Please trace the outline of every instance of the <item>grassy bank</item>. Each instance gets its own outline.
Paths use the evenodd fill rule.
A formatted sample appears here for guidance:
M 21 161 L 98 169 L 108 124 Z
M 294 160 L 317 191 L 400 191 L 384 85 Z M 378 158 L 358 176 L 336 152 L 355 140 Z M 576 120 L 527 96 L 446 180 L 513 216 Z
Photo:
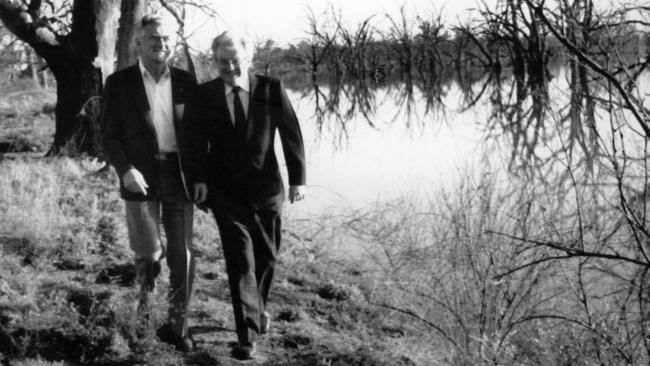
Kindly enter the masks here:
M 155 327 L 163 323 L 166 311 L 167 272 L 165 268 L 156 291 L 155 323 L 145 338 L 135 337 L 133 326 L 135 318 L 134 277 L 123 219 L 123 205 L 115 189 L 115 178 L 112 173 L 94 174 L 99 165 L 87 160 L 19 158 L 0 162 L 0 311 L 0 358 L 5 365 L 51 365 L 74 364 L 110 365 L 230 365 L 233 361 L 228 357 L 231 343 L 236 339 L 223 261 L 216 226 L 209 215 L 201 212 L 196 213 L 194 241 L 198 258 L 197 279 L 191 313 L 191 328 L 198 345 L 197 351 L 183 356 L 155 338 Z M 425 364 L 432 346 L 420 342 L 422 328 L 405 321 L 406 317 L 370 303 L 376 280 L 371 283 L 359 264 L 332 259 L 325 255 L 328 243 L 313 235 L 311 223 L 288 221 L 277 284 L 272 295 L 273 331 L 261 341 L 261 358 L 267 365 L 398 365 Z
M 477 180 L 470 179 L 452 191 L 439 192 L 427 205 L 406 197 L 347 212 L 331 210 L 312 218 L 287 218 L 277 281 L 271 296 L 273 331 L 260 342 L 260 364 L 271 365 L 555 365 L 584 360 L 609 363 L 644 364 L 641 342 L 644 304 L 632 295 L 643 272 L 625 262 L 566 256 L 557 261 L 544 260 L 562 253 L 540 244 L 543 240 L 568 245 L 581 236 L 584 250 L 616 250 L 620 255 L 630 252 L 631 232 L 621 228 L 615 207 L 595 215 L 575 216 L 571 198 L 532 187 L 516 189 L 498 184 L 489 174 Z M 134 273 L 123 220 L 123 204 L 115 190 L 116 180 L 112 172 L 96 174 L 100 164 L 88 160 L 24 158 L 0 162 L 0 358 L 5 365 L 230 365 L 229 351 L 235 336 L 223 259 L 213 217 L 200 211 L 195 214 L 194 244 L 198 260 L 195 293 L 190 313 L 191 327 L 199 348 L 186 356 L 155 339 L 155 327 L 165 322 L 167 273 L 165 268 L 157 286 L 154 323 L 144 338 L 135 336 Z
M 49 148 L 53 140 L 54 130 L 54 111 L 56 100 L 56 90 L 36 88 L 19 84 L 8 87 L 2 86 L 0 90 L 0 127 L 0 148 L 0 152 L 15 151 L 26 152 L 45 151 Z
M 535 185 L 512 181 L 498 182 L 496 175 L 486 174 L 478 178 L 467 178 L 459 187 L 433 195 L 429 203 L 406 197 L 390 202 L 380 202 L 354 211 L 328 210 L 311 218 L 286 216 L 277 282 L 270 296 L 274 330 L 260 341 L 260 363 L 267 365 L 539 365 L 572 364 L 576 362 L 637 365 L 647 363 L 644 343 L 649 299 L 645 285 L 647 273 L 642 261 L 643 232 L 625 223 L 643 217 L 638 205 L 628 204 L 626 218 L 616 204 L 616 192 L 596 186 Z M 114 173 L 95 173 L 101 165 L 91 160 L 18 158 L 0 162 L 0 359 L 7 365 L 143 365 L 230 365 L 229 350 L 236 339 L 218 234 L 212 216 L 198 210 L 195 216 L 194 246 L 198 258 L 197 277 L 190 316 L 198 350 L 186 356 L 157 341 L 153 330 L 165 320 L 167 272 L 165 268 L 157 286 L 154 323 L 145 338 L 135 336 L 134 272 L 123 219 L 123 204 L 117 193 Z

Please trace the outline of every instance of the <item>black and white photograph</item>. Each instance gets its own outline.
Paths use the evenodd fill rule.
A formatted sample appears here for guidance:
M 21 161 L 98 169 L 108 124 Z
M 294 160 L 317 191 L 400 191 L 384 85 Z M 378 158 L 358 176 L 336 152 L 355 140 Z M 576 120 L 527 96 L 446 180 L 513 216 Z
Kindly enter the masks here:
M 627 366 L 650 365 L 650 3 L 646 0 L 191 0 L 0 0 L 0 366 L 231 366 Z

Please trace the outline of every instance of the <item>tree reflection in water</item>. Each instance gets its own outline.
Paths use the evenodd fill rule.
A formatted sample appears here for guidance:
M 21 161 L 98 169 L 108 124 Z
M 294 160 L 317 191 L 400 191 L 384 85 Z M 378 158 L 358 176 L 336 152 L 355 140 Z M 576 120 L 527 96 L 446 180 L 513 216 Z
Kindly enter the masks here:
M 486 139 L 503 141 L 509 150 L 507 192 L 501 192 L 494 181 L 460 181 L 458 193 L 437 200 L 424 220 L 411 226 L 406 223 L 417 215 L 413 207 L 377 209 L 350 219 L 347 228 L 368 241 L 386 259 L 387 275 L 402 287 L 403 298 L 418 299 L 419 303 L 388 299 L 392 310 L 404 311 L 415 308 L 455 349 L 454 364 L 647 364 L 650 357 L 650 300 L 647 286 L 650 264 L 648 216 L 650 114 L 647 97 L 650 86 L 648 54 L 641 47 L 644 38 L 631 25 L 648 24 L 625 17 L 635 11 L 647 16 L 648 7 L 623 7 L 605 15 L 597 15 L 590 0 L 562 1 L 556 9 L 542 8 L 543 2 L 528 0 L 503 0 L 493 9 L 480 9 L 480 21 L 455 28 L 453 39 L 440 30 L 440 20 L 434 17 L 410 22 L 403 13 L 401 19 L 391 19 L 392 30 L 375 39 L 365 24 L 339 42 L 340 29 L 328 34 L 327 52 L 317 55 L 324 66 L 309 74 L 312 82 L 302 91 L 315 101 L 315 114 L 319 127 L 339 131 L 339 143 L 345 140 L 352 117 L 361 116 L 372 126 L 380 129 L 377 113 L 384 102 L 376 97 L 385 93 L 399 109 L 391 121 L 411 129 L 440 120 L 423 116 L 456 112 L 444 103 L 453 84 L 462 92 L 460 112 L 487 107 L 491 110 L 475 122 L 483 128 Z M 405 244 L 412 233 L 424 235 Z M 408 258 L 404 268 L 395 259 Z
M 337 133 L 339 145 L 348 139 L 347 125 L 355 116 L 362 116 L 369 125 L 376 128 L 377 97 L 377 88 L 387 88 L 399 110 L 391 120 L 410 128 L 427 121 L 426 115 L 450 112 L 443 100 L 454 82 L 464 94 L 460 112 L 474 108 L 477 104 L 488 103 L 493 107 L 490 115 L 477 122 L 484 128 L 487 138 L 506 138 L 511 149 L 509 164 L 512 172 L 527 172 L 546 167 L 561 158 L 570 162 L 581 161 L 587 171 L 595 171 L 595 158 L 599 153 L 597 118 L 598 109 L 608 113 L 622 105 L 616 94 L 610 102 L 609 93 L 614 91 L 608 79 L 590 70 L 583 61 L 566 51 L 534 8 L 522 0 L 499 1 L 496 9 L 479 8 L 479 20 L 467 25 L 455 26 L 451 35 L 439 14 L 418 15 L 415 20 L 408 19 L 403 8 L 399 16 L 385 15 L 390 25 L 388 31 L 378 31 L 373 26 L 374 17 L 369 17 L 351 31 L 341 25 L 341 14 L 331 9 L 324 15 L 310 15 L 310 36 L 302 61 L 310 83 L 302 89 L 304 95 L 313 98 L 316 120 L 320 129 L 326 126 Z M 603 64 L 625 85 L 635 85 L 647 62 L 633 49 L 624 47 L 625 43 L 636 38 L 625 26 L 607 28 L 605 24 L 623 24 L 623 12 L 613 15 L 609 23 L 593 14 L 593 4 L 588 1 L 574 1 L 561 5 L 562 18 L 555 20 L 564 37 L 586 55 Z M 553 75 L 566 75 L 568 86 L 560 91 L 566 94 L 550 101 L 550 87 L 566 82 L 559 79 L 550 84 Z

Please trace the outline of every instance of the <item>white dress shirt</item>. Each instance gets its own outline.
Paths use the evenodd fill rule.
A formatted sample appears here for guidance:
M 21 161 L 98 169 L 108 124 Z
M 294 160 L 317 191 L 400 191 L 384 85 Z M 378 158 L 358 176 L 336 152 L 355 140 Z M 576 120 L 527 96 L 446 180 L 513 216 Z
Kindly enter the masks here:
M 249 97 L 249 91 L 250 87 L 249 82 L 249 77 L 247 73 L 236 79 L 237 84 L 240 88 L 239 95 L 244 111 L 244 115 L 247 119 L 248 115 Z M 233 87 L 225 83 L 225 89 L 226 99 L 232 123 L 234 126 L 235 121 L 234 110 L 234 98 Z
M 153 77 L 146 69 L 139 59 L 139 65 L 147 97 L 152 114 L 152 120 L 156 134 L 159 152 L 174 152 L 178 150 L 173 119 L 173 105 L 172 96 L 171 77 L 169 67 L 165 66 L 165 70 L 157 82 Z

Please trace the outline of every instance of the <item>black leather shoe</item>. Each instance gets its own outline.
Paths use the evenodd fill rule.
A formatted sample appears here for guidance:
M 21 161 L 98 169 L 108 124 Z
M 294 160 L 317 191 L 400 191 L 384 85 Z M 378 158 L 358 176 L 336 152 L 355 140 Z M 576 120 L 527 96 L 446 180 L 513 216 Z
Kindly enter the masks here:
M 185 353 L 190 352 L 194 350 L 194 343 L 192 339 L 189 335 L 183 336 L 174 333 L 171 328 L 168 324 L 164 324 L 164 325 L 157 329 L 156 334 L 159 340 L 163 342 L 167 343 L 175 347 L 179 351 Z
M 234 347 L 231 353 L 232 357 L 238 360 L 252 360 L 254 355 L 256 352 L 256 344 L 253 342 L 249 343 L 243 343 L 245 344 L 240 343 Z
M 260 321 L 260 333 L 263 334 L 267 334 L 269 330 L 271 321 L 269 313 L 265 311 L 265 312 L 262 313 Z

